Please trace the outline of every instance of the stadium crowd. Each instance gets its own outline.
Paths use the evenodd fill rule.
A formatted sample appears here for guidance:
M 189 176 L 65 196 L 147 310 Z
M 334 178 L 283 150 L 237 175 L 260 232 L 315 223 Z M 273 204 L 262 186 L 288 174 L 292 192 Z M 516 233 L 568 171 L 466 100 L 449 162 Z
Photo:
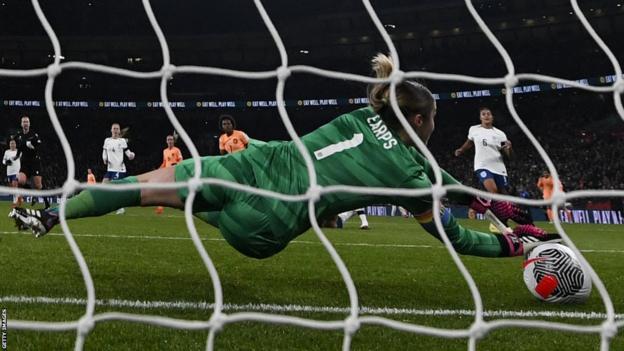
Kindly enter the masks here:
M 530 94 L 517 96 L 517 109 L 523 121 L 536 136 L 556 165 L 566 191 L 586 189 L 624 189 L 624 125 L 612 109 L 608 96 L 571 92 L 555 94 Z M 127 136 L 131 148 L 137 155 L 133 161 L 127 162 L 128 174 L 137 174 L 158 168 L 162 160 L 162 150 L 165 146 L 165 138 L 173 129 L 163 112 L 158 110 L 96 110 L 58 109 L 59 117 L 72 148 L 76 165 L 76 178 L 86 181 L 87 168 L 92 168 L 99 182 L 106 170 L 101 158 L 102 143 L 110 134 L 110 123 L 120 122 L 122 127 L 130 127 Z M 478 107 L 483 105 L 491 107 L 495 116 L 495 126 L 504 131 L 513 143 L 514 157 L 507 161 L 510 184 L 515 195 L 537 199 L 542 197 L 535 183 L 546 165 L 512 118 L 502 100 L 492 98 L 479 101 L 439 101 L 439 119 L 452 120 L 457 123 L 440 123 L 430 141 L 430 148 L 441 166 L 467 185 L 478 186 L 472 167 L 472 150 L 462 157 L 454 157 L 453 152 L 465 139 L 469 126 L 478 124 Z M 33 129 L 39 133 L 45 145 L 42 149 L 42 163 L 45 189 L 61 187 L 66 177 L 66 163 L 61 146 L 45 112 L 41 110 L 15 111 L 2 119 L 14 121 L 13 125 L 5 124 L 2 133 L 5 142 L 18 128 L 21 115 L 30 115 Z M 176 112 L 202 155 L 215 155 L 219 153 L 218 144 L 219 130 L 218 117 L 223 111 L 212 110 L 208 112 L 194 109 Z M 233 115 L 250 137 L 262 140 L 289 139 L 275 109 L 243 109 L 224 111 Z M 305 108 L 289 109 L 289 113 L 299 133 L 304 134 L 348 110 L 351 106 L 335 108 Z M 186 158 L 190 156 L 181 140 L 178 144 Z M 613 207 L 622 208 L 622 200 L 612 199 Z
M 538 139 L 556 166 L 566 191 L 588 189 L 624 189 L 624 125 L 608 104 L 603 102 L 604 96 L 593 96 L 586 94 L 568 94 L 563 97 L 547 98 L 539 94 L 523 97 L 517 109 L 522 120 Z M 508 113 L 504 105 L 499 105 L 499 110 L 495 109 L 495 125 L 507 133 L 514 146 L 514 157 L 507 162 L 511 184 L 516 190 L 516 194 L 525 193 L 527 197 L 539 198 L 539 192 L 536 186 L 538 176 L 547 168 L 538 153 Z M 469 184 L 476 185 L 471 164 L 468 157 L 456 158 L 451 153 L 460 143 L 470 124 L 478 124 L 478 116 L 476 110 L 469 113 L 469 122 L 464 116 L 461 124 L 455 126 L 453 131 L 437 131 L 439 138 L 433 138 L 432 150 L 442 166 Z M 448 143 L 444 137 L 448 133 L 459 136 L 456 143 Z

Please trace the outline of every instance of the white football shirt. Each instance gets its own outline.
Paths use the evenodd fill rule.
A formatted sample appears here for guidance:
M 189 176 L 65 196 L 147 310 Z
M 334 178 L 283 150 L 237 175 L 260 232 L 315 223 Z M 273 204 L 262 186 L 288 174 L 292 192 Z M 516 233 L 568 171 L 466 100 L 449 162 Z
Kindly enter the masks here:
M 106 161 L 107 165 L 107 171 L 112 172 L 126 172 L 126 168 L 124 162 L 124 152 L 128 149 L 127 140 L 124 138 L 114 138 L 110 137 L 105 139 L 103 147 L 103 153 L 102 158 Z
M 507 176 L 507 173 L 501 152 L 501 147 L 502 143 L 508 140 L 504 132 L 494 127 L 490 128 L 485 128 L 480 125 L 475 125 L 469 128 L 468 139 L 474 142 L 475 147 L 474 170 L 485 169 L 496 174 Z
M 18 151 L 17 149 L 13 151 L 9 149 L 7 149 L 4 154 L 3 159 L 3 164 L 6 164 L 6 160 L 12 160 L 12 164 L 11 165 L 7 165 L 6 169 L 7 173 L 7 176 L 15 175 L 18 174 L 20 169 L 21 165 L 20 159 L 14 160 L 12 159 L 17 155 Z

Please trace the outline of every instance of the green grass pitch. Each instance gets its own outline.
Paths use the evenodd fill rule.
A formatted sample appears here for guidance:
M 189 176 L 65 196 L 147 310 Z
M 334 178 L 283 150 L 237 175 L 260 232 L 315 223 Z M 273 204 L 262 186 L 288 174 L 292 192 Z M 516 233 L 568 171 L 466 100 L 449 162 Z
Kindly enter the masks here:
M 114 215 L 71 221 L 70 227 L 90 269 L 96 290 L 96 313 L 115 311 L 204 321 L 210 319 L 211 307 L 204 304 L 214 302 L 211 279 L 190 239 L 181 212 L 168 209 L 159 217 L 149 208 L 133 208 L 120 217 Z M 345 262 L 356 284 L 361 306 L 372 308 L 389 308 L 366 313 L 400 321 L 441 328 L 468 328 L 472 322 L 474 306 L 467 286 L 442 244 L 423 231 L 413 219 L 372 217 L 370 231 L 358 230 L 358 218 L 352 219 L 343 230 L 325 231 Z M 343 320 L 349 303 L 346 289 L 337 269 L 313 232 L 302 235 L 283 252 L 270 259 L 257 260 L 244 257 L 223 241 L 217 230 L 196 221 L 204 246 L 216 265 L 221 279 L 228 314 L 244 311 L 275 313 L 321 320 Z M 38 239 L 29 234 L 17 233 L 7 216 L 0 220 L 0 307 L 6 308 L 9 320 L 76 321 L 85 312 L 86 291 L 79 268 L 58 226 L 51 235 Z M 491 259 L 461 256 L 481 291 L 485 310 L 491 313 L 487 320 L 507 317 L 527 319 L 522 313 L 541 313 L 545 315 L 529 318 L 587 325 L 600 325 L 600 318 L 583 318 L 591 313 L 602 314 L 605 308 L 595 289 L 589 301 L 581 305 L 556 305 L 541 303 L 532 297 L 522 282 L 521 258 Z M 215 340 L 215 350 L 337 350 L 341 347 L 343 333 L 255 322 L 227 324 Z M 204 350 L 208 331 L 186 331 L 120 321 L 98 323 L 86 339 L 85 350 Z M 566 229 L 603 280 L 615 305 L 616 313 L 622 313 L 624 304 L 624 227 L 615 225 L 567 225 Z M 494 330 L 478 342 L 477 350 L 599 350 L 600 335 L 516 328 Z M 354 337 L 351 350 L 467 350 L 467 339 L 447 339 L 420 335 L 364 324 Z M 41 332 L 14 330 L 8 324 L 7 345 L 9 350 L 69 350 L 74 348 L 75 332 Z M 624 350 L 624 334 L 621 330 L 611 344 L 611 350 Z M 464 225 L 485 230 L 488 223 L 477 221 L 461 221 Z M 0 203 L 2 217 L 9 211 L 8 203 Z

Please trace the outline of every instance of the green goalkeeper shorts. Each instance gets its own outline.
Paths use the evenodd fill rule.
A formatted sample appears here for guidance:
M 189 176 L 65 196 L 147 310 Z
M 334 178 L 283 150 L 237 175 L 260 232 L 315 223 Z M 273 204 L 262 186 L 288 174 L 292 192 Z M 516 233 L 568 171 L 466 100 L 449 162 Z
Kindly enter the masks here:
M 237 250 L 247 256 L 255 258 L 264 258 L 269 257 L 283 250 L 294 236 L 285 229 L 291 227 L 275 214 L 280 206 L 276 200 L 229 188 L 212 185 L 204 185 L 197 194 L 193 206 L 193 212 L 218 212 L 218 215 L 212 214 L 210 224 L 217 224 L 225 240 Z M 224 156 L 226 157 L 215 156 L 203 157 L 201 161 L 201 178 L 208 177 L 222 179 L 252 186 L 257 186 L 251 167 L 245 164 L 245 157 Z M 175 176 L 176 182 L 186 181 L 191 178 L 194 171 L 193 159 L 188 159 L 175 166 Z M 182 188 L 177 191 L 183 203 L 188 196 L 189 192 L 188 188 Z

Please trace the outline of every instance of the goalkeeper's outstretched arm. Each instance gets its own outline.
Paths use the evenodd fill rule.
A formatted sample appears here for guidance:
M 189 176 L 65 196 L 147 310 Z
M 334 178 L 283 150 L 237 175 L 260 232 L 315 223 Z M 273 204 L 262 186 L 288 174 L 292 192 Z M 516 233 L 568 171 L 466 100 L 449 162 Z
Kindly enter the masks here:
M 518 256 L 523 254 L 522 246 L 520 242 L 514 239 L 513 235 L 495 235 L 481 232 L 465 228 L 458 224 L 448 208 L 443 208 L 441 214 L 441 218 L 444 229 L 454 249 L 460 254 L 487 257 L 507 257 Z M 441 236 L 436 227 L 431 210 L 426 212 L 415 215 L 415 218 L 427 232 L 442 241 Z
M 544 241 L 560 240 L 559 234 L 548 234 L 542 229 L 531 224 L 519 225 L 515 227 L 512 231 L 503 235 L 497 235 L 478 231 L 466 228 L 458 224 L 448 208 L 442 207 L 440 216 L 444 230 L 455 250 L 460 254 L 484 257 L 512 257 L 522 255 L 530 250 L 537 242 Z M 441 236 L 436 227 L 431 210 L 426 212 L 416 215 L 415 218 L 427 232 L 442 241 Z

